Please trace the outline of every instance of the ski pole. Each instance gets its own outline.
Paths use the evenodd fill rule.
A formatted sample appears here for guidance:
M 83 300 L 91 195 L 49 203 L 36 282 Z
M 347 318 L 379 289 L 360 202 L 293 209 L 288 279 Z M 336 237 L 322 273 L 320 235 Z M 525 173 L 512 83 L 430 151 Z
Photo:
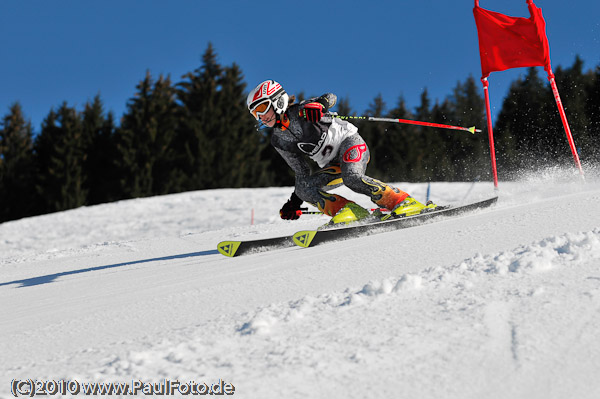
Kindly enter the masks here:
M 428 202 L 430 198 L 431 187 L 431 183 L 429 181 L 428 184 L 426 194 L 426 202 Z
M 378 122 L 386 122 L 408 124 L 448 129 L 464 131 L 470 132 L 472 135 L 476 132 L 481 132 L 481 130 L 474 127 L 463 127 L 434 123 L 403 119 L 387 118 L 383 118 L 363 116 L 354 116 L 332 115 L 333 117 L 345 120 L 350 119 Z
M 308 211 L 308 208 L 301 208 L 295 213 L 299 216 L 309 214 L 317 214 L 322 215 L 323 213 L 324 212 L 316 211 Z
M 320 211 L 308 211 L 308 208 L 302 208 L 295 213 L 299 216 L 308 214 L 319 215 L 323 215 L 324 213 Z M 368 210 L 372 211 L 376 211 L 376 210 L 384 212 L 389 212 L 389 210 L 385 208 L 371 208 Z

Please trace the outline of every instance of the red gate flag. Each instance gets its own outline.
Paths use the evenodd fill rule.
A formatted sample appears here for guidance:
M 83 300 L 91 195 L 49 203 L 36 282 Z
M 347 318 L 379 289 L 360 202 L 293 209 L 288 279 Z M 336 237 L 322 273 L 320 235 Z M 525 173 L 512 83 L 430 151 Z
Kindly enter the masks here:
M 543 66 L 547 73 L 571 150 L 576 164 L 583 178 L 583 171 L 566 116 L 551 67 L 548 41 L 545 30 L 546 25 L 540 8 L 534 5 L 532 0 L 526 0 L 530 13 L 530 18 L 511 17 L 503 14 L 479 8 L 479 0 L 475 0 L 475 6 L 473 10 L 478 32 L 480 54 L 486 110 L 491 159 L 495 188 L 498 189 L 498 182 L 492 125 L 491 111 L 488 88 L 489 84 L 487 79 L 491 72 L 505 70 L 510 68 Z
M 531 18 L 513 17 L 480 8 L 477 3 L 473 10 L 478 32 L 482 77 L 487 78 L 491 72 L 507 70 L 511 68 L 541 66 L 545 67 L 546 71 L 550 71 L 549 45 L 545 30 L 546 25 L 540 9 L 532 1 L 528 1 L 528 6 Z

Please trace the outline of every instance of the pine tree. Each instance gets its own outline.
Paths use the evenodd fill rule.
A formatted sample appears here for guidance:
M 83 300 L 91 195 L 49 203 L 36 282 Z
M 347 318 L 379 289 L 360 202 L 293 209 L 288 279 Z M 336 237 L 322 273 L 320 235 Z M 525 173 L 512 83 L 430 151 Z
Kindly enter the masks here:
M 453 160 L 457 158 L 455 142 L 454 142 L 456 133 L 442 129 L 436 129 L 436 142 L 430 144 L 427 150 L 435 163 L 433 167 L 431 181 L 454 181 L 459 180 L 460 172 L 455 166 Z M 437 102 L 432 108 L 431 113 L 432 122 L 443 124 L 451 124 L 455 118 L 453 117 L 455 106 L 451 103 L 449 99 L 445 99 L 441 104 Z
M 385 134 L 386 124 L 378 122 L 373 122 L 363 121 L 355 124 L 359 128 L 359 132 L 369 147 L 371 157 L 368 167 L 368 175 L 386 181 L 389 170 L 385 170 L 385 159 L 387 156 L 387 151 L 384 134 Z M 386 105 L 381 94 L 377 94 L 364 115 L 374 117 L 385 117 Z
M 25 121 L 20 104 L 16 103 L 10 107 L 10 113 L 3 118 L 0 128 L 0 222 L 16 219 L 31 215 L 33 213 L 35 200 L 34 195 L 32 139 L 32 130 L 31 123 Z
M 116 147 L 116 129 L 112 112 L 105 116 L 102 102 L 98 94 L 91 103 L 86 103 L 82 116 L 82 128 L 85 141 L 87 157 L 85 165 L 85 172 L 87 177 L 88 205 L 97 204 L 114 201 L 122 198 L 120 191 L 117 164 L 118 155 Z
M 414 134 L 410 139 L 410 145 L 413 156 L 411 157 L 412 173 L 411 181 L 426 181 L 432 179 L 432 173 L 436 168 L 436 160 L 433 156 L 431 149 L 435 144 L 438 139 L 435 132 L 431 128 L 420 126 L 414 126 L 412 129 Z M 424 88 L 420 97 L 420 103 L 415 109 L 415 114 L 414 119 L 421 121 L 431 121 L 431 103 L 427 88 Z
M 238 66 L 234 64 L 230 67 L 225 67 L 219 80 L 219 90 L 217 94 L 218 107 L 224 118 L 223 122 L 216 133 L 213 144 L 216 149 L 212 165 L 212 172 L 218 179 L 213 183 L 213 187 L 254 187 L 268 183 L 261 174 L 261 169 L 268 167 L 260 158 L 261 149 L 268 145 L 256 131 L 254 118 L 249 113 L 246 106 L 245 85 L 242 80 L 242 75 Z
M 489 170 L 488 166 L 486 147 L 485 136 L 481 135 L 472 135 L 461 132 L 453 132 L 452 160 L 453 164 L 457 171 L 456 177 L 460 180 L 470 181 L 474 179 Z M 484 125 L 485 118 L 484 109 L 484 100 L 473 77 L 469 76 L 464 83 L 458 83 L 454 90 L 452 98 L 453 110 L 453 119 L 451 124 L 459 126 L 471 127 L 472 126 L 480 127 Z M 445 132 L 447 135 L 451 132 Z
M 415 139 L 417 132 L 414 126 L 397 124 L 387 124 L 385 135 L 385 144 L 387 148 L 387 156 L 382 160 L 384 169 L 388 171 L 386 178 L 389 181 L 411 181 L 414 177 L 414 160 L 416 155 L 419 151 L 415 146 Z M 413 119 L 414 117 L 408 109 L 405 100 L 403 96 L 399 96 L 396 107 L 390 110 L 387 117 L 397 119 Z
M 44 213 L 65 210 L 85 205 L 87 195 L 86 184 L 86 177 L 84 172 L 86 159 L 85 144 L 80 116 L 74 108 L 68 107 L 66 101 L 57 111 L 51 110 L 43 123 L 40 135 L 35 138 L 34 149 L 36 156 L 36 187 L 40 196 L 39 205 L 39 212 Z
M 181 191 L 182 176 L 177 167 L 177 154 L 172 145 L 177 129 L 177 112 L 178 108 L 175 98 L 175 90 L 168 77 L 164 78 L 161 74 L 155 83 L 148 71 L 144 80 L 137 85 L 137 94 L 127 103 L 127 110 L 122 119 L 121 127 L 118 131 L 118 150 L 122 157 L 120 168 L 122 172 L 121 186 L 125 197 L 139 197 L 164 194 Z
M 350 100 L 347 96 L 342 98 L 338 98 L 336 105 L 334 109 L 339 115 L 348 116 L 352 115 L 356 115 L 352 109 L 350 105 Z
M 589 128 L 590 124 L 587 111 L 589 101 L 587 97 L 588 96 L 587 83 L 590 79 L 583 73 L 583 60 L 577 55 L 572 66 L 565 70 L 558 68 L 555 72 L 556 81 L 572 135 L 576 146 L 582 161 L 592 159 L 592 155 L 595 151 L 593 133 Z M 551 101 L 554 107 L 553 117 L 549 120 L 553 121 L 553 130 L 557 133 L 553 140 L 550 144 L 556 147 L 552 153 L 556 158 L 563 162 L 570 162 L 571 154 L 569 145 L 555 102 Z
M 515 100 L 516 98 L 515 94 L 518 89 L 517 82 L 512 82 L 508 94 L 504 99 L 498 115 L 496 123 L 493 128 L 495 151 L 497 166 L 498 171 L 502 171 L 502 178 L 507 179 L 513 178 L 515 173 L 519 170 L 520 162 L 517 147 L 517 143 L 514 132 L 515 132 L 513 116 L 516 112 L 517 105 Z
M 512 83 L 508 95 L 505 99 L 496 124 L 495 134 L 498 153 L 498 168 L 502 167 L 511 172 L 516 172 L 528 169 L 534 169 L 546 165 L 553 159 L 550 155 L 554 146 L 550 145 L 557 136 L 556 132 L 549 128 L 548 121 L 548 105 L 551 94 L 538 75 L 536 68 L 528 68 L 527 76 Z
M 223 68 L 217 63 L 217 56 L 210 42 L 202 58 L 202 66 L 191 73 L 184 75 L 185 80 L 177 84 L 177 96 L 181 104 L 179 122 L 177 134 L 177 150 L 182 155 L 181 166 L 187 178 L 185 185 L 186 190 L 211 188 L 219 186 L 219 177 L 213 174 L 213 170 L 215 159 L 219 150 L 214 144 L 215 139 L 222 130 L 222 126 L 230 119 L 220 106 L 218 97 L 219 83 Z
M 589 155 L 585 153 L 583 155 L 586 162 L 590 160 L 596 163 L 600 160 L 600 65 L 598 65 L 594 71 L 588 74 L 588 80 L 586 84 L 587 97 L 586 110 L 587 119 L 589 120 L 589 124 L 590 140 Z

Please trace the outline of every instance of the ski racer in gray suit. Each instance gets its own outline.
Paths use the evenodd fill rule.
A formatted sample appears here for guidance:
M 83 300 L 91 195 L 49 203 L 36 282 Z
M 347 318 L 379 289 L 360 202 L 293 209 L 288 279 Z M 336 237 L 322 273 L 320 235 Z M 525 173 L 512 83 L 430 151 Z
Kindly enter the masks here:
M 312 204 L 325 214 L 333 217 L 332 223 L 350 223 L 368 217 L 370 212 L 340 195 L 327 193 L 342 184 L 354 191 L 368 196 L 378 207 L 392 210 L 392 215 L 399 216 L 419 213 L 426 207 L 411 197 L 405 192 L 364 174 L 370 158 L 369 148 L 358 132 L 356 126 L 340 119 L 328 112 L 336 103 L 337 97 L 330 93 L 295 104 L 279 83 L 267 79 L 250 92 L 247 99 L 248 108 L 252 115 L 268 127 L 274 128 L 271 143 L 295 173 L 295 190 L 280 211 L 281 219 L 297 219 L 300 214 L 299 210 L 303 201 Z M 317 163 L 320 168 L 317 172 L 312 173 L 306 157 L 310 158 Z

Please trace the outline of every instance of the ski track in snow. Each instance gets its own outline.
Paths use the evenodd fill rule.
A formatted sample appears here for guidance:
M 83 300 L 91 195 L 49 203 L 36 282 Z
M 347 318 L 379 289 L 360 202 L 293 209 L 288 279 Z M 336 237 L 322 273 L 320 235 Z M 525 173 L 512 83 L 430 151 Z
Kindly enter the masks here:
M 236 386 L 235 398 L 354 398 L 379 397 L 462 398 L 600 398 L 600 346 L 597 336 L 600 326 L 600 186 L 589 178 L 585 186 L 552 174 L 518 183 L 501 183 L 500 202 L 496 208 L 415 228 L 306 249 L 292 249 L 231 259 L 213 253 L 219 239 L 287 234 L 324 221 L 316 216 L 289 223 L 270 216 L 287 198 L 291 189 L 212 190 L 103 205 L 0 224 L 0 302 L 6 305 L 0 311 L 0 396 L 8 398 L 11 378 L 61 379 L 112 382 L 175 380 L 217 382 L 220 378 Z M 432 194 L 435 201 L 459 203 L 471 187 L 470 183 L 433 183 Z M 477 183 L 469 199 L 489 196 L 489 183 Z M 426 192 L 425 184 L 401 184 L 421 200 Z M 250 227 L 248 207 L 239 207 L 241 195 L 255 208 L 256 225 Z M 194 209 L 216 209 L 208 213 Z

